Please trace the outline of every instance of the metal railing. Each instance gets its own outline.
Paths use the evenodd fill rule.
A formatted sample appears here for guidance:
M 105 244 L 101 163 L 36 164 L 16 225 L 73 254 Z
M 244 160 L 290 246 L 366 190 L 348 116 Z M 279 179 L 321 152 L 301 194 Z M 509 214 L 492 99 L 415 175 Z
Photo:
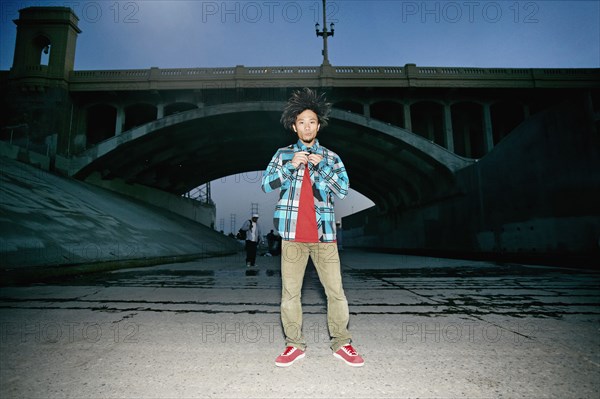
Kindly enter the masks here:
M 262 67 L 246 67 L 242 66 L 222 68 L 174 68 L 162 69 L 158 68 L 125 70 L 94 70 L 72 71 L 69 79 L 74 82 L 90 80 L 135 79 L 147 80 L 164 78 L 168 79 L 177 78 L 185 79 L 194 78 L 206 78 L 214 76 L 263 76 L 268 77 L 284 75 L 296 75 L 301 76 L 326 74 L 331 77 L 354 75 L 358 77 L 367 77 L 375 75 L 391 75 L 402 76 L 417 75 L 425 77 L 444 77 L 453 76 L 474 77 L 499 76 L 503 75 L 507 77 L 522 76 L 532 76 L 593 77 L 598 77 L 600 69 L 592 68 L 567 69 L 531 68 L 479 68 L 457 67 L 421 67 L 413 65 L 407 65 L 403 67 L 385 66 L 337 66 L 326 68 L 318 67 L 300 66 Z

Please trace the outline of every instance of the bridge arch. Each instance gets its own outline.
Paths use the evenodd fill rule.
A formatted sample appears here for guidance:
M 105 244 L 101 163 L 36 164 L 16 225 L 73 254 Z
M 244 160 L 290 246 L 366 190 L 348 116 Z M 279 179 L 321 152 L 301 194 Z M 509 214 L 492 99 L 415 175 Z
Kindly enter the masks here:
M 187 102 L 176 102 L 165 105 L 164 110 L 164 117 L 174 114 L 191 110 L 196 109 L 199 107 L 195 104 Z
M 75 167 L 71 173 L 82 180 L 96 171 L 104 179 L 120 178 L 128 182 L 142 184 L 176 194 L 182 194 L 204 183 L 226 176 L 265 168 L 276 148 L 295 142 L 295 135 L 285 131 L 279 121 L 284 102 L 248 102 L 216 105 L 173 114 L 132 129 L 110 138 L 87 150 L 73 160 Z M 454 173 L 472 162 L 448 151 L 442 147 L 408 131 L 374 119 L 333 108 L 329 125 L 319 136 L 321 143 L 335 151 L 342 157 L 350 175 L 351 187 L 371 199 L 383 211 L 420 205 L 449 194 L 454 188 Z
M 333 105 L 335 108 L 358 114 L 363 114 L 364 112 L 364 105 L 361 103 L 357 101 L 353 100 L 342 100 L 340 101 L 336 101 Z

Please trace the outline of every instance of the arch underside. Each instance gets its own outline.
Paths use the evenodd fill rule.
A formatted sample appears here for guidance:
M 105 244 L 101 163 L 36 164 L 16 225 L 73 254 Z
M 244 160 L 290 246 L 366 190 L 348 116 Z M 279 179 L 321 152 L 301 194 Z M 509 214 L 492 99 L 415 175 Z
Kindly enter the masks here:
M 202 184 L 232 174 L 265 169 L 276 149 L 297 141 L 295 135 L 285 131 L 279 122 L 283 103 L 260 103 L 227 104 L 179 113 L 133 129 L 103 142 L 80 155 L 78 163 L 84 165 L 74 176 L 83 179 L 97 171 L 103 179 L 120 178 L 129 183 L 136 183 L 180 195 Z M 420 205 L 454 193 L 454 172 L 471 163 L 420 137 L 396 127 L 343 111 L 333 109 L 328 127 L 319 134 L 320 143 L 340 155 L 348 171 L 352 188 L 371 199 L 383 211 Z

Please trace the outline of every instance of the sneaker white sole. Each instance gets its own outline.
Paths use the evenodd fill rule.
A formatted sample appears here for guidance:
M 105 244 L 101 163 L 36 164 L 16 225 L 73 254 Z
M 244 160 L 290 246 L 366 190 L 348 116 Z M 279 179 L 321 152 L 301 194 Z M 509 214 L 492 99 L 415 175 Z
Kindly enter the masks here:
M 364 366 L 364 362 L 360 363 L 352 363 L 348 361 L 337 353 L 333 353 L 333 356 L 343 361 L 348 365 L 354 367 L 360 367 Z
M 275 362 L 275 365 L 278 367 L 288 367 L 290 366 L 298 360 L 303 358 L 305 357 L 305 353 L 302 353 L 302 354 L 295 358 L 293 361 L 284 363 Z

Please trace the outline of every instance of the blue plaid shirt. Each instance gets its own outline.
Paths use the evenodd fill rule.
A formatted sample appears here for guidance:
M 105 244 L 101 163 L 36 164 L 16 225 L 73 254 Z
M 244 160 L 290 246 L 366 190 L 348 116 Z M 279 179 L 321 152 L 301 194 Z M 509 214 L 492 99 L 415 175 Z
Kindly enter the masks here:
M 318 141 L 309 149 L 299 139 L 296 144 L 278 149 L 263 174 L 262 181 L 262 188 L 264 192 L 270 192 L 276 189 L 280 189 L 280 197 L 274 212 L 274 226 L 284 240 L 294 240 L 295 236 L 301 188 L 304 174 L 308 168 L 311 178 L 319 240 L 321 242 L 335 242 L 336 234 L 333 194 L 342 199 L 347 195 L 349 187 L 349 180 L 344 166 L 339 156 L 335 153 L 320 145 Z M 323 156 L 323 160 L 317 165 L 301 165 L 296 169 L 291 162 L 294 153 L 300 151 L 309 151 Z

